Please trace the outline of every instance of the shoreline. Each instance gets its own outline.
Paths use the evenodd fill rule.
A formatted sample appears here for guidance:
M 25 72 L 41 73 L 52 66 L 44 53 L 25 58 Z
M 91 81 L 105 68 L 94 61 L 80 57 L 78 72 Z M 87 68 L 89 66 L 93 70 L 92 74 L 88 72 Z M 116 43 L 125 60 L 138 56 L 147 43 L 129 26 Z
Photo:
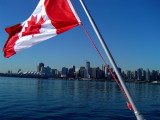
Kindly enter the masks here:
M 0 73 L 0 77 L 11 77 L 24 78 L 28 78 L 43 79 L 47 79 L 56 80 L 54 79 L 61 80 L 69 80 L 78 81 L 76 80 L 81 81 L 100 81 L 105 82 L 103 81 L 110 82 L 115 82 L 115 80 L 111 79 L 96 79 L 88 78 L 90 79 L 84 78 L 68 78 L 54 77 L 50 77 L 42 75 L 26 75 L 12 74 L 8 74 Z M 131 83 L 133 82 L 134 83 L 160 83 L 160 80 L 155 80 L 151 81 L 145 80 L 124 80 L 124 82 L 128 83 L 132 82 Z

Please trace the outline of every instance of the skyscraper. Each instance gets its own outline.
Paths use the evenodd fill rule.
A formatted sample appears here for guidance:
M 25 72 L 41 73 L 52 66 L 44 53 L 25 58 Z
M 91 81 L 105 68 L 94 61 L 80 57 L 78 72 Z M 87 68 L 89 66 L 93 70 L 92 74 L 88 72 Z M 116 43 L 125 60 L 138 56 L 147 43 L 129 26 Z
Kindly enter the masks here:
M 67 77 L 68 73 L 68 69 L 69 68 L 63 67 L 61 73 L 61 77 Z
M 41 72 L 42 68 L 44 68 L 44 63 L 39 63 L 38 67 L 37 68 L 37 72 Z
M 85 76 L 85 67 L 80 67 L 79 72 L 79 76 L 82 78 L 86 77 Z
M 142 80 L 143 68 L 139 68 L 137 71 L 137 78 L 138 80 Z
M 97 70 L 100 68 L 95 67 L 93 68 L 91 68 L 91 77 L 95 79 L 97 78 Z
M 86 63 L 86 67 L 85 67 L 89 75 L 90 71 L 90 62 L 88 60 Z
M 76 74 L 75 73 L 75 67 L 74 64 L 72 68 L 69 68 L 68 73 L 68 77 L 70 77 L 74 78 Z
M 75 68 L 76 69 L 74 65 L 72 66 L 73 72 L 75 72 Z
M 102 70 L 104 73 L 104 77 L 107 78 L 108 76 L 108 72 L 109 72 L 106 66 L 107 65 L 102 65 Z M 109 65 L 108 66 L 109 68 Z
M 126 79 L 129 80 L 131 79 L 131 71 L 130 70 L 126 70 Z
M 148 68 L 146 71 L 146 80 L 149 81 L 150 81 L 150 72 Z
M 85 65 L 86 73 L 86 78 L 90 78 L 90 62 L 88 61 L 86 61 L 86 67 Z

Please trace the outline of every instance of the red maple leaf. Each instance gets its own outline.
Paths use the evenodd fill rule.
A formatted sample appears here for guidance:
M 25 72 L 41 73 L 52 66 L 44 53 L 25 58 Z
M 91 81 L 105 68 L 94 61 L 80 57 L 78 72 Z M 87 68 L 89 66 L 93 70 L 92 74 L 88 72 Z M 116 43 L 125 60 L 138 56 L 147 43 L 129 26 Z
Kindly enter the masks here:
M 40 31 L 42 24 L 46 21 L 41 17 L 38 22 L 39 23 L 36 23 L 37 19 L 37 16 L 34 17 L 33 14 L 30 21 L 28 21 L 28 27 L 25 27 L 25 31 L 23 33 L 22 31 L 22 36 L 32 35 L 33 38 L 34 34 L 39 34 L 40 32 Z

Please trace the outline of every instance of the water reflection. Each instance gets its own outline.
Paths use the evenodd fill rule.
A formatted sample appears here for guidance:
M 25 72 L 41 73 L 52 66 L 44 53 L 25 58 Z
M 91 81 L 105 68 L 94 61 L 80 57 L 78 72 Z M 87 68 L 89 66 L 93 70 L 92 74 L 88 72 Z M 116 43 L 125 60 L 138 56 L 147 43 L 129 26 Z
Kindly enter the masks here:
M 49 95 L 50 99 L 52 95 L 52 97 L 54 100 L 56 99 L 60 101 L 67 103 L 65 104 L 70 104 L 70 102 L 80 103 L 87 104 L 91 104 L 95 102 L 97 103 L 95 104 L 104 104 L 109 103 L 110 105 L 114 105 L 115 101 L 116 103 L 120 103 L 124 102 L 125 104 L 125 99 L 117 85 L 113 82 L 105 82 L 87 81 L 80 81 L 62 80 L 47 80 L 39 79 L 37 82 L 37 95 L 38 97 L 42 97 L 41 100 L 44 96 L 44 98 Z
M 132 112 L 128 110 L 126 106 L 125 99 L 115 82 L 108 82 L 86 81 L 57 80 L 34 79 L 10 78 L 0 78 L 0 111 L 1 109 L 0 115 L 1 119 L 16 119 L 18 117 L 22 119 L 26 118 L 31 119 L 59 119 L 66 120 L 64 119 L 75 120 L 91 120 L 89 119 L 98 120 L 126 120 L 126 119 L 130 120 L 134 120 L 135 118 Z M 160 86 L 147 83 L 139 84 L 131 83 L 127 83 L 127 86 L 140 110 L 145 116 L 148 120 L 150 119 L 159 120 L 160 108 Z

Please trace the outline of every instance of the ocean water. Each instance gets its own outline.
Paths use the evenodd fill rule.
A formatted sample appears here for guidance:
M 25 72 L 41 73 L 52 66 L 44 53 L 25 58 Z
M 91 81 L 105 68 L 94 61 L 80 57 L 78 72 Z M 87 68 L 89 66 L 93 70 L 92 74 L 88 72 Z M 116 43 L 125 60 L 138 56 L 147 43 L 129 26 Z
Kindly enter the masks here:
M 136 120 L 134 114 L 127 108 L 125 99 L 121 92 L 117 86 L 114 82 L 107 82 L 85 81 L 58 80 L 41 79 L 23 78 L 14 78 L 0 77 L 0 120 L 61 120 Z M 160 120 L 160 85 L 156 85 L 148 83 L 143 83 L 139 84 L 133 83 L 127 83 L 127 86 L 133 97 L 140 112 L 144 115 L 145 119 L 150 120 Z

